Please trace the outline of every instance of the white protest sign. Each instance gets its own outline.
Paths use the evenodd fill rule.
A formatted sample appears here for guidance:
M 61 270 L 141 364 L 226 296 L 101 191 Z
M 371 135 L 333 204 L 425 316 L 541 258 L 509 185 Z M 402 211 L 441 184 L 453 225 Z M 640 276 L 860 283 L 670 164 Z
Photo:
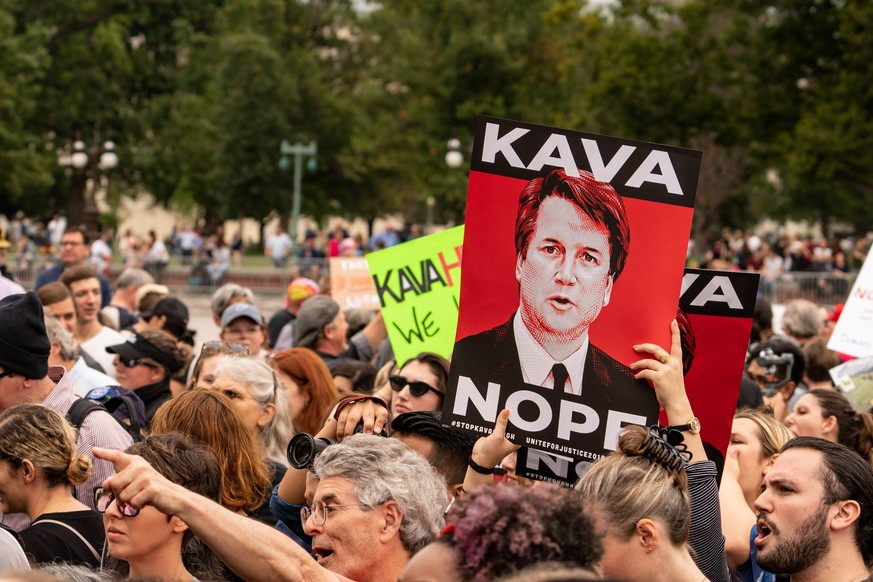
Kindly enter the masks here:
M 868 258 L 863 265 L 854 284 L 828 344 L 828 348 L 835 351 L 857 357 L 864 357 L 873 355 L 873 262 Z

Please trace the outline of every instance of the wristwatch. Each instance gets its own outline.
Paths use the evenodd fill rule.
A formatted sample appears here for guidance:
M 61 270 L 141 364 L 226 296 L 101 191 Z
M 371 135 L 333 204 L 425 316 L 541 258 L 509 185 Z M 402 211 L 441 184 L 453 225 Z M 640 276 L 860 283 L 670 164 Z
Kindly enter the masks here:
M 688 432 L 692 434 L 698 434 L 701 429 L 701 425 L 699 419 L 695 416 L 690 419 L 688 423 L 681 425 L 675 425 L 667 427 L 669 429 L 673 429 L 682 432 Z

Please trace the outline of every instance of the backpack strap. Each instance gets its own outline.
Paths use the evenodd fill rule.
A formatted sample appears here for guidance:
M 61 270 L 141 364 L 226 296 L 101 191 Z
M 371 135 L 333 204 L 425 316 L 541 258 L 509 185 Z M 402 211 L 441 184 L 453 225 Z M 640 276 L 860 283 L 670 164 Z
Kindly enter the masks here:
M 73 403 L 68 412 L 67 417 L 68 421 L 77 429 L 81 429 L 82 424 L 88 415 L 95 411 L 102 410 L 106 411 L 106 408 L 99 403 L 89 399 L 84 398 L 80 398 Z
M 90 551 L 96 560 L 100 562 L 101 558 L 100 555 L 90 542 L 78 531 L 68 524 L 60 521 L 49 519 L 39 519 L 31 524 L 31 527 L 41 524 L 52 524 L 61 526 L 67 529 L 77 536 L 86 546 Z
M 129 396 L 122 395 L 115 396 L 106 401 L 104 405 L 107 411 L 114 415 L 115 411 L 122 406 L 126 407 L 128 413 L 127 418 L 129 421 L 129 427 L 128 431 L 135 440 L 141 440 L 143 427 L 143 423 L 138 413 L 135 401 Z M 136 438 L 136 435 L 140 435 L 140 438 Z

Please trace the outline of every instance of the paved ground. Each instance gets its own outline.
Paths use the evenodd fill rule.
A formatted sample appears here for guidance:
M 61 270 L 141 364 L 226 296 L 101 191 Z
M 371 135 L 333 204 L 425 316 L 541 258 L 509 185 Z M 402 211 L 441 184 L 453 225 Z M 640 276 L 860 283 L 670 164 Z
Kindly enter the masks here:
M 198 352 L 200 343 L 219 339 L 219 330 L 213 321 L 210 306 L 211 294 L 179 289 L 173 293 L 189 307 L 189 328 L 196 330 L 195 340 Z M 284 300 L 282 293 L 256 291 L 256 304 L 259 309 L 266 319 L 283 306 Z

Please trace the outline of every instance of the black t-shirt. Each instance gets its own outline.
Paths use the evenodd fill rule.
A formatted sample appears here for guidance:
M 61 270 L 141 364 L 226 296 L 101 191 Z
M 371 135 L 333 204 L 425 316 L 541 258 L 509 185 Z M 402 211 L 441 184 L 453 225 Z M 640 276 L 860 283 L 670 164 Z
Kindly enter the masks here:
M 58 513 L 47 513 L 40 516 L 27 528 L 20 532 L 23 548 L 32 563 L 66 562 L 93 567 L 100 567 L 100 556 L 105 538 L 102 515 L 91 509 L 78 511 Z M 59 524 L 50 521 L 65 523 L 69 528 Z M 71 528 L 80 535 L 74 533 Z

